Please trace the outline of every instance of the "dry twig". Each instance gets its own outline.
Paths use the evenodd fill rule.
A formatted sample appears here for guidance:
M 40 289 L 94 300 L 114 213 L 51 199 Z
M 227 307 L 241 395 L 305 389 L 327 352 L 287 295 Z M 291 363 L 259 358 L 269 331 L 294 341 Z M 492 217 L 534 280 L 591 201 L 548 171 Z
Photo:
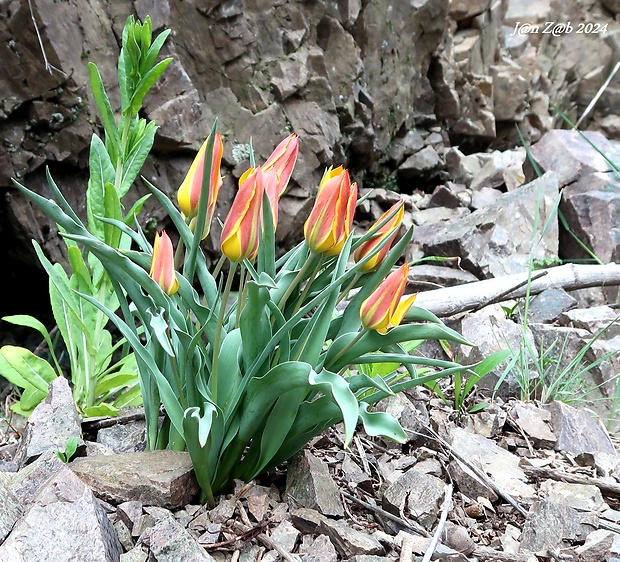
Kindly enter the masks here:
M 452 497 L 453 487 L 452 483 L 447 484 L 444 499 L 441 508 L 441 516 L 434 534 L 422 559 L 422 562 L 430 562 L 432 556 L 436 548 L 438 543 L 447 519 L 447 517 L 452 505 Z

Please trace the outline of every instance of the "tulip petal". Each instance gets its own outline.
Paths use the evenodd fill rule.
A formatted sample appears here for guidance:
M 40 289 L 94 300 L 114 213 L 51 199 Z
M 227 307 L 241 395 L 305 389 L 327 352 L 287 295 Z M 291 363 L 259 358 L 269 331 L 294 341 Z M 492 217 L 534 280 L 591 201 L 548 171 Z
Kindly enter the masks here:
M 171 240 L 163 230 L 160 235 L 158 232 L 155 237 L 151 268 L 149 274 L 168 295 L 172 295 L 177 292 L 179 285 L 174 266 L 174 252 Z

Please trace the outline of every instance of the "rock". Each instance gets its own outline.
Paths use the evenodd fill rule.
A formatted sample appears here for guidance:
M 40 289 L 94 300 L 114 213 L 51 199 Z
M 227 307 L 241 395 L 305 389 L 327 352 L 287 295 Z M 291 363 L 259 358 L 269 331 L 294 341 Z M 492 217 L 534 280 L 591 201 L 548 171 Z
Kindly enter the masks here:
M 474 210 L 482 209 L 483 208 L 492 205 L 502 196 L 502 192 L 496 189 L 491 188 L 487 187 L 483 187 L 472 192 L 471 208 Z
M 583 541 L 589 532 L 595 529 L 593 518 L 588 519 L 588 514 L 581 514 L 573 508 L 546 501 L 537 501 L 532 504 L 522 530 L 521 539 L 521 549 L 526 549 L 532 552 L 547 552 L 550 548 L 555 549 L 570 545 L 566 541 Z
M 545 407 L 550 411 L 552 417 L 551 421 L 554 433 L 558 438 L 554 449 L 577 455 L 584 453 L 616 455 L 614 446 L 607 434 L 602 429 L 598 420 L 585 409 L 578 409 L 561 402 L 555 401 Z
M 343 521 L 324 519 L 319 526 L 318 532 L 328 536 L 336 549 L 343 559 L 348 559 L 356 555 L 384 555 L 385 549 L 378 540 L 368 535 L 350 527 Z
M 2 505 L 2 510 L 0 510 L 0 544 L 2 543 L 22 514 L 23 510 L 22 506 L 16 498 L 11 488 L 11 477 L 7 478 L 4 474 L 0 474 L 0 505 Z
M 400 163 L 407 157 L 421 150 L 424 146 L 424 139 L 419 131 L 407 131 L 403 137 L 396 138 L 391 145 L 389 154 L 391 159 L 398 163 Z
M 522 173 L 521 169 L 525 159 L 525 151 L 518 149 L 514 150 L 502 152 L 494 151 L 489 159 L 488 157 L 486 162 L 480 171 L 474 177 L 471 183 L 471 188 L 474 192 L 484 187 L 498 188 L 506 184 L 508 170 L 515 168 Z M 522 176 L 521 183 L 526 179 Z
M 453 286 L 478 281 L 474 275 L 461 269 L 427 264 L 413 265 L 409 270 L 407 281 L 407 288 L 413 292 L 420 290 L 427 290 L 431 288 L 435 288 Z
M 446 149 L 444 156 L 446 163 L 447 171 L 450 178 L 457 182 L 463 183 L 467 187 L 469 187 L 474 177 L 478 175 L 484 163 L 479 156 L 475 154 L 467 155 L 463 154 L 457 147 L 451 147 Z
M 297 505 L 317 510 L 324 515 L 341 517 L 345 514 L 337 487 L 333 480 L 326 465 L 308 451 L 304 450 L 295 458 L 289 467 L 287 474 L 286 494 Z
M 49 393 L 45 400 L 36 407 L 30 417 L 15 459 L 21 467 L 46 451 L 64 450 L 67 442 L 71 438 L 76 439 L 79 446 L 84 444 L 81 432 L 81 421 L 76 409 L 72 394 L 67 380 L 63 377 L 59 377 L 50 382 Z
M 396 393 L 381 400 L 377 407 L 377 411 L 384 411 L 396 419 L 407 434 L 407 442 L 414 442 L 418 441 L 429 421 L 426 406 L 422 401 L 412 399 L 403 393 Z
M 337 562 L 337 552 L 331 541 L 326 535 L 320 533 L 305 550 L 300 547 L 299 553 L 303 562 Z
M 505 314 L 500 305 L 491 305 L 473 313 L 469 313 L 461 319 L 460 324 L 454 327 L 475 346 L 459 346 L 459 356 L 462 364 L 470 365 L 479 362 L 493 353 L 508 348 L 515 350 L 519 349 L 523 339 L 523 332 L 521 326 L 506 318 Z M 497 392 L 500 397 L 513 397 L 520 387 L 515 375 L 511 373 L 507 376 L 499 387 L 495 389 L 502 373 L 500 368 L 489 373 L 477 382 L 477 386 L 492 392 Z M 535 353 L 536 349 L 532 333 L 528 326 L 526 330 L 526 336 Z
M 148 558 L 148 554 L 143 547 L 135 547 L 130 550 L 120 555 L 120 562 L 146 562 Z
M 198 562 L 200 561 L 211 562 L 215 561 L 198 543 L 192 535 L 172 517 L 167 517 L 159 522 L 142 535 L 141 542 L 149 546 L 151 555 L 156 562 L 179 562 L 185 560 Z
M 520 68 L 515 64 L 503 66 L 495 66 L 491 68 L 492 72 L 493 86 L 493 113 L 497 121 L 516 121 L 521 119 L 526 108 L 530 84 L 527 78 L 527 72 Z
M 550 423 L 551 416 L 549 412 L 539 408 L 533 404 L 520 402 L 516 402 L 510 412 L 514 420 L 519 427 L 532 441 L 537 448 L 552 448 L 557 440 L 550 428 Z
M 548 131 L 539 141 L 530 148 L 530 153 L 543 172 L 554 171 L 557 175 L 559 186 L 563 187 L 591 174 L 599 172 L 611 172 L 611 167 L 602 155 L 589 144 L 581 135 L 585 135 L 600 151 L 613 161 L 620 151 L 599 132 L 588 132 L 582 133 L 572 130 L 558 130 Z M 535 177 L 526 161 L 526 178 Z
M 597 562 L 600 560 L 617 560 L 620 553 L 620 535 L 603 529 L 600 529 L 592 532 L 588 535 L 584 544 L 574 550 L 588 562 Z M 612 558 L 608 558 L 611 553 Z
M 558 194 L 558 182 L 555 174 L 549 173 L 536 180 L 501 196 L 496 203 L 478 210 L 466 217 L 458 220 L 418 227 L 414 234 L 414 242 L 427 255 L 450 256 L 461 256 L 463 267 L 481 278 L 495 277 L 527 271 L 533 234 L 533 220 L 539 189 L 542 194 L 539 223 L 544 225 L 554 209 Z M 546 231 L 541 243 L 536 246 L 535 259 L 557 258 L 558 247 L 558 230 L 555 220 Z
M 449 13 L 450 16 L 457 21 L 468 19 L 485 11 L 490 8 L 490 0 L 478 0 L 473 2 L 469 2 L 466 0 L 451 0 L 450 4 Z
M 562 289 L 552 287 L 545 290 L 532 298 L 529 305 L 528 312 L 529 321 L 533 323 L 550 323 L 556 321 L 568 311 L 577 306 L 577 300 Z
M 165 450 L 147 452 L 118 454 L 118 455 L 76 459 L 71 465 L 74 472 L 90 485 L 97 495 L 111 502 L 118 503 L 132 500 L 141 502 L 148 505 L 171 508 L 178 508 L 190 503 L 199 490 L 194 476 L 192 462 L 187 453 Z
M 456 208 L 438 207 L 434 207 L 412 212 L 411 217 L 415 225 L 434 225 L 451 221 L 467 216 L 470 214 L 468 209 L 462 207 Z
M 40 491 L 27 513 L 19 520 L 6 540 L 0 547 L 0 562 L 32 562 L 52 560 L 67 560 L 95 562 L 100 561 L 111 562 L 119 559 L 122 549 L 115 532 L 105 513 L 92 493 L 69 468 L 65 468 L 50 479 Z
M 438 478 L 418 471 L 414 468 L 407 471 L 384 491 L 382 505 L 384 509 L 398 516 L 404 509 L 423 526 L 428 529 L 432 528 L 437 519 L 441 503 L 444 497 L 445 483 Z
M 299 531 L 305 534 L 315 534 L 320 524 L 325 518 L 321 513 L 313 509 L 305 508 L 299 508 L 291 512 L 291 521 Z
M 97 442 L 107 447 L 115 453 L 136 452 L 144 449 L 146 438 L 146 423 L 143 421 L 136 421 L 129 424 L 119 424 L 106 428 L 100 429 L 97 433 Z
M 508 25 L 513 26 L 519 23 L 524 23 L 537 24 L 545 22 L 549 17 L 551 13 L 551 7 L 550 0 L 509 0 L 504 22 Z
M 577 181 L 564 189 L 560 208 L 566 219 L 572 233 L 576 236 L 601 260 L 606 263 L 610 261 L 620 261 L 620 230 L 617 225 L 620 218 L 620 182 L 612 173 L 600 173 L 585 174 Z M 561 234 L 561 240 L 564 258 L 585 258 L 589 257 L 583 249 L 570 234 L 562 229 Z
M 142 502 L 133 500 L 135 501 L 127 501 L 122 503 L 117 506 L 117 514 L 131 532 L 138 523 L 143 514 L 142 510 L 143 506 Z
M 465 528 L 450 521 L 446 521 L 445 527 L 441 539 L 445 546 L 465 555 L 471 554 L 475 548 L 475 543 Z
M 620 1 L 618 0 L 602 0 L 602 2 L 603 6 L 613 14 L 620 14 Z
M 618 315 L 610 306 L 599 306 L 598 307 L 580 308 L 566 311 L 559 319 L 560 325 L 586 330 L 593 335 L 599 334 L 602 330 L 606 329 L 603 339 L 611 338 L 620 335 L 620 325 L 616 322 Z
M 271 536 L 272 540 L 287 552 L 293 552 L 300 534 L 290 521 L 285 520 L 271 531 Z
M 574 508 L 580 511 L 586 511 L 590 512 L 601 511 L 603 507 L 608 507 L 603 498 L 600 489 L 593 485 L 577 484 L 548 480 L 542 482 L 540 490 L 546 494 L 546 501 Z
M 438 185 L 432 193 L 429 203 L 429 208 L 436 207 L 444 207 L 455 208 L 461 206 L 461 201 L 455 192 L 443 185 Z
M 500 447 L 490 440 L 457 427 L 452 430 L 451 443 L 454 448 L 459 454 L 470 462 L 482 468 L 485 473 L 499 486 L 514 497 L 521 498 L 531 498 L 535 496 L 535 492 L 532 486 L 526 484 L 527 478 L 525 474 L 519 467 L 519 458 Z M 470 497 L 484 496 L 486 487 L 478 483 L 476 492 L 471 495 L 465 492 Z M 477 477 L 465 466 L 461 464 L 461 468 L 465 474 L 469 474 L 470 482 L 477 481 Z M 461 483 L 457 480 L 460 488 Z
M 434 148 L 430 145 L 411 155 L 398 167 L 398 174 L 404 178 L 409 178 L 421 176 L 429 177 L 435 174 L 442 165 L 441 159 Z

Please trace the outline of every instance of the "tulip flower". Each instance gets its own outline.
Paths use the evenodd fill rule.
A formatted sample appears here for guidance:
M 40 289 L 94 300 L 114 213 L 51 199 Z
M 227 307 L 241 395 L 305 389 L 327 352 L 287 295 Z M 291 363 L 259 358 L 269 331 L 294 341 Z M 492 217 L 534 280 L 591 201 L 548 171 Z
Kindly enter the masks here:
M 393 242 L 398 234 L 404 215 L 404 202 L 400 201 L 395 204 L 376 221 L 371 228 L 372 231 L 377 225 L 382 223 L 389 215 L 394 214 L 387 222 L 376 231 L 375 237 L 367 241 L 357 248 L 354 254 L 355 261 L 358 262 L 373 251 L 381 242 L 387 238 L 388 240 L 380 250 L 361 267 L 361 272 L 367 272 L 374 271 L 380 264 L 387 254 Z
M 179 286 L 174 265 L 174 253 L 172 243 L 166 232 L 162 230 L 161 234 L 157 233 L 155 238 L 151 269 L 149 274 L 158 284 L 164 292 L 171 296 L 177 292 Z
M 363 327 L 369 330 L 375 330 L 384 334 L 389 326 L 398 326 L 407 312 L 415 301 L 416 295 L 411 296 L 401 301 L 406 285 L 409 265 L 407 262 L 388 276 L 381 284 L 361 305 L 360 312 Z
M 201 147 L 177 193 L 177 198 L 181 211 L 190 221 L 190 228 L 194 229 L 196 223 L 195 218 L 198 212 L 199 203 L 203 185 L 204 167 L 206 150 L 209 139 L 208 137 Z M 215 135 L 209 190 L 209 198 L 207 206 L 207 214 L 205 228 L 202 235 L 202 240 L 208 235 L 215 209 L 218 194 L 223 182 L 220 173 L 220 169 L 223 152 L 223 144 L 220 132 Z
M 299 147 L 299 139 L 297 135 L 293 133 L 283 140 L 275 149 L 267 160 L 261 167 L 262 170 L 265 174 L 265 190 L 269 199 L 274 218 L 274 228 L 277 224 L 278 216 L 278 201 L 286 189 L 294 167 L 298 155 Z M 272 171 L 276 173 L 272 175 L 267 174 Z
M 264 189 L 264 180 L 262 170 L 258 168 L 250 168 L 240 177 L 240 188 L 234 200 L 229 213 L 224 223 L 221 238 L 221 250 L 231 261 L 237 262 L 247 258 L 251 260 L 255 258 L 257 254 L 261 231 L 262 215 L 262 204 Z
M 351 183 L 348 171 L 339 166 L 335 169 L 329 168 L 324 175 L 319 188 L 314 206 L 304 226 L 304 232 L 305 238 L 311 250 L 316 253 L 324 253 L 328 255 L 337 255 L 342 249 L 351 231 L 357 196 L 357 183 Z

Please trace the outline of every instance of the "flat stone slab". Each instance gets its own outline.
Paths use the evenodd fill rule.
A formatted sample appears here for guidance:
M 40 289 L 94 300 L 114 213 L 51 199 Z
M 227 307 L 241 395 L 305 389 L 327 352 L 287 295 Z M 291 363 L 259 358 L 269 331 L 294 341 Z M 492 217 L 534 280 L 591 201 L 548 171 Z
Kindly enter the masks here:
M 190 503 L 199 490 L 193 471 L 192 461 L 188 453 L 166 450 L 80 458 L 72 462 L 70 466 L 76 474 L 92 488 L 96 495 L 114 504 L 130 501 L 139 501 L 146 505 L 162 507 L 170 509 L 180 508 Z

